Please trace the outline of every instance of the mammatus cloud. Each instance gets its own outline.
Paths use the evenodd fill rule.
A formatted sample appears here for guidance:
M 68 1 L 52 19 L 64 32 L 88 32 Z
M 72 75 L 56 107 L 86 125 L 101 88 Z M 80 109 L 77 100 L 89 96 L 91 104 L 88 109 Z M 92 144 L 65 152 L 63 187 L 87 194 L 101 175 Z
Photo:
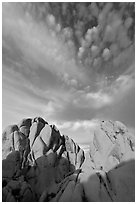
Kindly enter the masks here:
M 78 79 L 82 80 L 84 76 L 81 77 L 81 73 L 76 64 L 74 59 L 72 57 L 72 52 L 70 52 L 67 46 L 65 46 L 64 42 L 60 40 L 55 31 L 54 30 L 54 26 L 56 26 L 55 22 L 55 18 L 51 15 L 47 15 L 47 24 L 43 25 L 42 23 L 40 24 L 36 21 L 32 17 L 28 12 L 23 11 L 19 4 L 12 3 L 7 5 L 6 2 L 3 6 L 3 45 L 6 53 L 11 51 L 12 47 L 14 49 L 11 54 L 10 58 L 17 60 L 17 56 L 20 55 L 18 59 L 30 66 L 24 66 L 24 70 L 21 71 L 32 71 L 34 74 L 38 68 L 41 67 L 50 72 L 54 75 L 60 76 L 61 80 L 67 73 L 72 82 L 78 78 Z M 51 29 L 48 28 L 48 24 L 50 24 Z
M 2 12 L 3 18 L 2 26 L 3 54 L 3 128 L 13 122 L 17 122 L 24 117 L 33 117 L 37 115 L 43 117 L 52 123 L 53 121 L 66 134 L 77 138 L 75 140 L 87 146 L 88 143 L 93 134 L 93 130 L 96 125 L 96 121 L 103 119 L 121 120 L 132 128 L 134 125 L 134 108 L 135 104 L 134 99 L 135 94 L 134 63 L 135 44 L 134 41 L 134 26 L 135 22 L 134 15 L 134 3 L 89 3 L 91 2 L 83 3 L 55 3 L 51 3 L 44 2 L 40 3 L 3 3 L 3 10 Z M 85 138 L 87 144 L 83 143 Z
M 16 4 L 16 8 L 23 10 L 26 19 L 30 18 L 33 26 L 33 22 L 36 28 L 37 27 L 35 22 L 44 25 L 44 32 L 46 27 L 50 33 L 50 37 L 53 37 L 52 41 L 55 47 L 54 37 L 63 43 L 63 47 L 67 48 L 69 51 L 69 57 L 73 58 L 78 57 L 79 61 L 85 66 L 89 68 L 92 67 L 93 70 L 98 71 L 104 71 L 105 67 L 109 64 L 114 73 L 117 68 L 119 72 L 119 66 L 112 63 L 114 62 L 116 55 L 122 54 L 125 49 L 129 49 L 134 43 L 134 22 L 135 24 L 134 15 L 135 15 L 134 8 L 134 3 L 80 3 L 75 3 L 26 3 Z M 51 48 L 53 53 L 55 52 L 52 50 L 57 50 L 57 53 L 59 53 L 58 49 L 54 49 L 51 42 Z M 60 49 L 66 54 L 66 50 L 61 48 Z M 62 51 L 59 58 L 61 60 Z M 120 66 L 124 66 L 121 63 Z M 133 60 L 131 59 L 129 58 L 128 60 Z
M 10 31 L 10 38 L 14 38 L 11 40 L 15 42 L 16 46 L 21 53 L 23 52 L 26 61 L 33 64 L 35 68 L 40 65 L 54 73 L 62 74 L 61 77 L 63 78 L 65 72 L 75 79 L 78 74 L 80 78 L 84 78 L 84 73 L 79 74 L 80 70 L 76 64 L 76 57 L 80 58 L 77 62 L 81 62 L 86 67 L 91 68 L 91 70 L 102 72 L 111 66 L 111 73 L 115 74 L 120 72 L 120 70 L 126 69 L 128 65 L 125 64 L 123 69 L 123 60 L 124 54 L 127 62 L 131 62 L 134 58 L 133 54 L 134 52 L 134 31 L 133 33 L 134 25 L 134 3 L 103 3 L 105 4 L 97 3 L 17 3 L 9 4 L 3 3 L 3 36 L 7 36 Z M 22 46 L 18 48 L 18 44 L 22 42 Z M 132 56 L 125 53 L 132 52 Z M 79 38 L 76 33 L 81 33 Z M 117 56 L 121 56 L 119 60 Z M 122 69 L 118 69 L 120 65 Z M 47 66 L 44 65 L 46 61 Z M 31 51 L 35 49 L 35 52 Z M 119 61 L 119 63 L 115 62 Z

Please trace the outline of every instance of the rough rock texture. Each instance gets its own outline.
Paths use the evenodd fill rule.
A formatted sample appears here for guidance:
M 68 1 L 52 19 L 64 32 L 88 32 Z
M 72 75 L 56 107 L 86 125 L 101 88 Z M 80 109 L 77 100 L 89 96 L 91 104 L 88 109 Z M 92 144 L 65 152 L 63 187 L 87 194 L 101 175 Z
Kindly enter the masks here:
M 2 198 L 4 202 L 11 201 L 38 201 L 65 202 L 69 201 L 78 202 L 88 201 L 92 202 L 119 201 L 134 201 L 135 197 L 135 185 L 134 138 L 128 131 L 125 125 L 119 122 L 106 121 L 102 121 L 95 131 L 93 140 L 91 143 L 89 152 L 85 155 L 83 150 L 71 139 L 67 136 L 61 134 L 55 125 L 50 125 L 43 119 L 39 117 L 24 119 L 17 125 L 9 126 L 3 133 L 2 139 L 3 143 L 2 180 Z
M 102 121 L 102 122 L 99 127 L 95 130 L 94 134 L 94 138 L 91 144 L 90 152 L 91 160 L 93 161 L 93 165 L 95 169 L 101 170 L 108 171 L 116 166 L 121 163 L 129 160 L 130 159 L 134 158 L 134 141 L 132 137 L 125 126 L 121 123 L 117 121 L 115 123 L 111 121 Z

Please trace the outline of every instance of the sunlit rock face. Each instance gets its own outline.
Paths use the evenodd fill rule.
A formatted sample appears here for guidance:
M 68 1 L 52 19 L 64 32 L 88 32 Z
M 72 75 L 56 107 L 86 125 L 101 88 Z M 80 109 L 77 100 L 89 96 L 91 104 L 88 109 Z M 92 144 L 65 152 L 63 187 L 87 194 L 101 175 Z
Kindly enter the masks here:
M 4 131 L 2 137 L 3 147 L 2 151 L 3 155 L 2 168 L 2 198 L 4 202 L 13 201 L 23 202 L 27 201 L 31 201 L 80 202 L 87 201 L 91 202 L 120 201 L 135 201 L 135 179 L 134 144 L 134 139 L 124 124 L 117 121 L 116 122 L 108 121 L 102 121 L 98 126 L 94 133 L 94 137 L 91 143 L 89 152 L 85 153 L 70 137 L 61 134 L 55 125 L 50 125 L 43 119 L 39 117 L 33 118 L 23 119 L 19 124 L 10 126 Z
M 99 170 L 103 170 L 107 172 L 118 165 L 123 162 L 125 162 L 133 158 L 134 158 L 134 140 L 133 136 L 129 133 L 125 125 L 117 121 L 116 122 L 108 121 L 102 121 L 98 128 L 95 130 L 94 134 L 94 138 L 91 144 L 90 153 L 91 160 L 93 161 L 94 168 L 98 169 Z

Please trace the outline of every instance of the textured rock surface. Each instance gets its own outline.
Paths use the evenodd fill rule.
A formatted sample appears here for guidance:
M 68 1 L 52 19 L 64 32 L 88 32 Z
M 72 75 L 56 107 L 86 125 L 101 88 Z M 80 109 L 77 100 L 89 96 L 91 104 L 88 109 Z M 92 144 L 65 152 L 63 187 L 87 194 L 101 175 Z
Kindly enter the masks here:
M 119 122 L 106 121 L 102 121 L 95 131 L 93 140 L 91 143 L 89 152 L 85 155 L 83 150 L 71 139 L 67 136 L 61 134 L 55 125 L 50 125 L 43 119 L 39 117 L 24 119 L 17 125 L 10 126 L 3 132 L 2 139 L 3 144 L 2 179 L 2 197 L 3 201 L 29 201 L 46 201 L 65 202 L 70 201 L 77 202 L 88 201 L 92 202 L 96 201 L 100 202 L 111 201 L 134 201 L 135 193 L 135 186 L 134 145 L 134 138 L 128 131 L 125 125 Z
M 116 166 L 122 162 L 127 161 L 130 159 L 134 158 L 134 141 L 131 135 L 128 131 L 126 127 L 122 123 L 115 121 L 117 122 L 107 121 L 103 121 L 95 131 L 94 134 L 94 138 L 91 144 L 90 153 L 91 159 L 93 162 L 94 168 L 101 170 L 108 171 Z

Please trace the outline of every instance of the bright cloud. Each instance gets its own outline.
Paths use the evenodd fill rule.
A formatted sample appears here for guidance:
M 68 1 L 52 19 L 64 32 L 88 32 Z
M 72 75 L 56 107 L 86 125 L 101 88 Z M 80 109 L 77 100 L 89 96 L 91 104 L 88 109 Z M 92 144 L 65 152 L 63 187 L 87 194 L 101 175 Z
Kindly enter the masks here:
M 58 124 L 57 120 L 56 122 L 58 125 L 59 129 L 63 129 L 70 128 L 73 130 L 78 130 L 76 129 L 82 128 L 86 129 L 95 127 L 98 123 L 98 121 L 96 120 L 86 120 L 82 121 L 78 121 L 72 122 L 74 121 L 68 121 L 61 124 Z

